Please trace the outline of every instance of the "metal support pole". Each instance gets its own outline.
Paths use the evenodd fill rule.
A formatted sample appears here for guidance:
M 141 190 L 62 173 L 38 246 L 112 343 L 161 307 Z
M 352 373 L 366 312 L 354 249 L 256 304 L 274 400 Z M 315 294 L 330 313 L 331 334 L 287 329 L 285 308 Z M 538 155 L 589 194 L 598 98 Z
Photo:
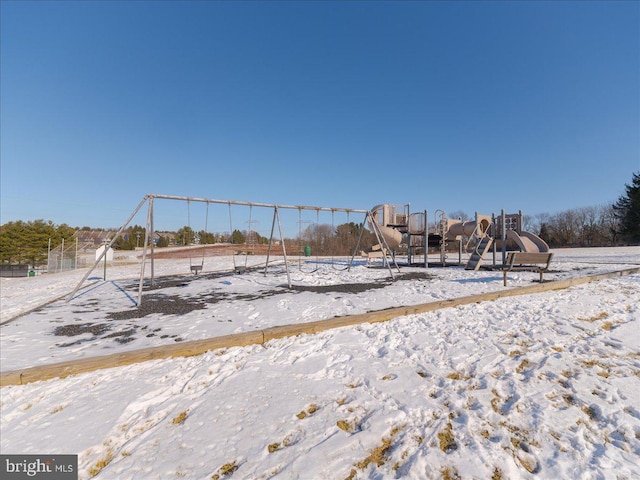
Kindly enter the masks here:
M 288 284 L 288 288 L 292 288 L 292 284 L 289 270 L 286 250 L 286 246 L 284 240 L 281 224 L 279 213 L 276 206 L 276 211 L 278 226 L 280 237 L 282 244 L 285 263 L 285 267 L 287 278 Z
M 105 255 L 107 250 L 105 249 L 99 257 L 95 261 L 92 267 L 88 270 L 80 281 L 71 293 L 67 297 L 66 302 L 70 301 L 77 292 Z M 149 195 L 146 195 L 130 216 L 127 220 L 121 227 L 109 244 L 108 247 L 111 247 L 116 240 L 121 234 L 145 203 L 150 197 Z
M 150 257 L 151 263 L 150 268 L 151 278 L 150 282 L 152 287 L 154 284 L 155 271 L 154 266 L 154 258 L 155 260 L 154 251 L 155 245 L 153 240 L 155 231 L 154 228 L 154 199 L 152 196 L 149 200 L 149 207 L 151 219 L 150 224 Z
M 268 248 L 267 252 L 267 256 L 265 264 L 264 276 L 266 276 L 270 258 L 270 254 L 273 241 L 273 238 L 277 216 L 277 206 L 274 207 L 274 212 L 269 240 Z M 284 246 L 284 242 L 281 238 L 281 241 Z M 286 261 L 286 254 L 285 256 L 285 263 Z
M 359 247 L 361 242 L 362 236 L 365 229 L 365 225 L 369 217 L 368 211 L 365 215 L 365 217 L 364 222 L 363 222 L 359 232 L 358 239 L 354 248 L 351 259 L 348 266 L 347 271 L 350 271 L 350 269 L 353 263 Z
M 506 216 L 505 211 L 506 210 L 502 209 L 501 212 L 502 234 L 501 232 L 502 248 L 502 264 L 505 265 L 506 263 Z
M 428 241 L 428 212 L 426 209 L 424 212 L 424 267 L 428 269 L 428 250 L 429 246 Z
M 406 205 L 407 209 L 406 215 L 407 229 L 407 261 L 409 267 L 412 263 L 412 258 L 411 225 L 411 218 L 410 203 Z
M 490 227 L 490 229 L 491 235 L 494 240 L 492 243 L 493 265 L 494 268 L 496 265 L 496 245 L 495 238 L 497 233 L 496 222 L 496 218 L 494 213 L 492 213 L 492 223 Z
M 360 230 L 358 237 L 358 239 L 355 245 L 348 265 L 346 270 L 349 271 L 354 261 L 356 255 L 360 246 L 361 239 L 363 230 L 364 230 L 364 224 L 363 222 L 363 226 Z M 365 215 L 365 222 L 366 220 L 366 213 Z M 349 217 L 349 212 L 348 214 L 348 219 Z
M 446 238 L 448 227 L 446 216 L 446 212 L 442 210 L 436 210 L 435 216 L 437 220 L 438 212 L 440 212 L 440 219 L 435 221 L 438 221 L 440 236 L 441 234 L 440 249 L 440 259 L 443 267 L 447 266 L 446 265 Z
M 517 233 L 520 235 L 522 233 L 523 225 L 523 217 L 522 212 L 520 209 L 518 212 L 518 218 Z
M 107 268 L 107 253 L 109 248 L 107 240 L 109 239 L 105 239 L 104 249 L 104 253 L 103 258 L 104 258 L 103 271 L 103 280 L 105 281 L 107 280 L 106 276 Z
M 152 208 L 153 204 L 152 199 L 150 199 L 148 209 L 146 225 L 143 251 L 138 293 L 137 306 L 141 306 L 142 296 L 143 284 L 146 261 L 147 253 L 147 247 L 151 228 Z

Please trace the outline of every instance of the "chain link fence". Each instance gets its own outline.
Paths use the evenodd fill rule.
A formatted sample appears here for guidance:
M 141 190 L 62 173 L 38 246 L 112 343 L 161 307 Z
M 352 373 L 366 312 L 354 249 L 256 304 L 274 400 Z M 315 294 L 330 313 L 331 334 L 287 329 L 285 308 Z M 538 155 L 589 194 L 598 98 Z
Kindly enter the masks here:
M 62 244 L 57 247 L 50 249 L 48 256 L 47 269 L 47 273 L 56 273 L 71 270 L 88 266 L 86 256 L 80 256 L 80 253 L 86 249 L 87 245 L 79 246 L 77 242 L 75 242 L 68 246 Z

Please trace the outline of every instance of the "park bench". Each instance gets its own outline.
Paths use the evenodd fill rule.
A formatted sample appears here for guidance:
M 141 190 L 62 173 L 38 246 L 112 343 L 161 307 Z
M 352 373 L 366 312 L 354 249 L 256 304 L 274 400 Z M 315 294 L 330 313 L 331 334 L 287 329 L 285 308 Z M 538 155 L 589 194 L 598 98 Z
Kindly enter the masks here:
M 505 264 L 500 268 L 503 272 L 503 283 L 505 287 L 507 284 L 507 273 L 511 271 L 530 271 L 539 272 L 540 276 L 540 281 L 542 284 L 543 278 L 543 273 L 548 270 L 551 261 L 554 253 L 526 252 L 509 252 L 507 255 L 507 259 Z
M 377 244 L 372 247 L 370 251 L 367 252 L 363 251 L 360 252 L 362 257 L 366 257 L 367 261 L 366 263 L 367 267 L 371 266 L 373 258 L 378 258 L 382 259 L 388 255 L 387 249 L 378 244 Z

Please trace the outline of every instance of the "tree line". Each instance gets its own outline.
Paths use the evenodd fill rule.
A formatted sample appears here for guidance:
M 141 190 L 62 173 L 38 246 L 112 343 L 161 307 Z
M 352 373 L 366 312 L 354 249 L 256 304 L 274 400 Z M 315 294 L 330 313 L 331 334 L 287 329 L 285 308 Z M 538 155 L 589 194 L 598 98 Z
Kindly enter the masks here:
M 51 221 L 36 220 L 27 222 L 21 221 L 9 222 L 0 226 L 0 263 L 7 264 L 27 264 L 35 266 L 46 264 L 49 246 L 54 247 L 61 245 L 63 241 L 68 242 L 74 241 L 75 229 L 66 224 L 56 225 Z
M 625 244 L 622 240 L 618 226 L 619 222 L 611 205 L 576 208 L 564 211 L 551 215 L 547 213 L 540 213 L 533 216 L 524 215 L 523 224 L 523 229 L 535 233 L 552 247 L 577 247 L 610 246 Z
M 632 174 L 632 183 L 625 185 L 625 194 L 620 196 L 614 204 L 571 209 L 551 215 L 546 213 L 542 213 L 529 217 L 525 215 L 523 228 L 537 234 L 552 247 L 582 247 L 603 246 L 636 245 L 640 244 L 640 172 Z
M 309 247 L 314 255 L 344 255 L 351 254 L 360 237 L 360 248 L 366 250 L 376 243 L 375 235 L 364 227 L 362 223 L 349 222 L 335 227 L 328 224 L 314 224 L 307 227 L 295 238 L 285 238 L 284 242 L 288 252 L 302 253 L 305 247 Z M 213 233 L 202 231 L 196 232 L 188 226 L 184 226 L 175 233 L 175 245 L 189 245 L 196 244 L 207 245 L 219 243 L 265 245 L 269 243 L 269 238 L 261 235 L 253 230 L 234 230 L 230 233 Z
M 572 209 L 553 214 L 543 213 L 530 216 L 525 215 L 523 229 L 537 234 L 552 247 L 578 247 L 632 245 L 640 245 L 640 172 L 632 174 L 632 183 L 625 185 L 625 192 L 614 204 Z M 51 221 L 36 220 L 27 222 L 21 221 L 9 222 L 0 226 L 0 264 L 27 264 L 35 266 L 46 264 L 48 248 L 73 241 L 76 230 L 90 230 L 89 227 L 73 228 L 66 224 L 56 225 Z M 285 239 L 287 250 L 302 253 L 304 247 L 310 247 L 314 255 L 347 255 L 353 252 L 358 238 L 361 238 L 360 248 L 364 250 L 377 243 L 376 236 L 361 223 L 350 222 L 335 227 L 323 224 L 309 226 L 296 238 Z M 256 232 L 235 230 L 226 234 L 193 231 L 190 227 L 186 226 L 175 232 L 175 244 L 180 245 L 225 243 L 240 244 L 266 244 L 270 240 Z M 131 250 L 144 244 L 145 228 L 136 225 L 128 228 L 114 243 L 114 248 Z M 161 247 L 170 245 L 170 236 L 160 234 L 155 246 Z M 463 212 L 456 212 L 457 217 Z

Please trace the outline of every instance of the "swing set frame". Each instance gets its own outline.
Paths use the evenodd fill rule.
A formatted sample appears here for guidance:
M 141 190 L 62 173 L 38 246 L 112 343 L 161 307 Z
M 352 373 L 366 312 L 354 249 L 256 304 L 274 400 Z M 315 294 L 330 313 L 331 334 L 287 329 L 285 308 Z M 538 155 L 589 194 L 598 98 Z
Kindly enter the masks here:
M 332 212 L 332 223 L 335 212 L 346 212 L 348 216 L 359 213 L 364 215 L 364 221 L 363 226 L 367 224 L 371 227 L 379 242 L 389 250 L 377 224 L 373 219 L 373 213 L 369 210 L 296 205 L 285 205 L 192 197 L 157 194 L 147 194 L 141 201 L 110 241 L 108 245 L 96 259 L 94 264 L 86 273 L 74 289 L 67 297 L 66 302 L 70 301 L 86 281 L 95 268 L 99 265 L 105 255 L 128 226 L 144 205 L 148 203 L 144 244 L 141 263 L 138 290 L 137 305 L 141 306 L 144 281 L 146 277 L 146 265 L 148 256 L 150 260 L 150 270 L 149 274 L 150 286 L 154 285 L 155 274 L 154 269 L 154 243 L 149 241 L 155 235 L 154 224 L 154 203 L 156 199 L 181 201 L 187 202 L 189 222 L 190 222 L 190 203 L 195 202 L 207 203 L 207 215 L 206 224 L 208 224 L 209 204 L 228 204 L 231 218 L 231 205 L 249 206 L 251 212 L 254 207 L 259 207 L 273 209 L 273 215 L 266 260 L 264 267 L 264 273 L 266 277 L 270 260 L 276 225 L 278 229 L 279 239 L 281 243 L 287 279 L 288 287 L 292 288 L 290 271 L 280 216 L 280 210 L 284 209 L 316 211 L 318 216 L 320 211 Z M 360 233 L 349 262 L 347 270 L 351 268 L 359 247 L 364 227 Z M 385 263 L 393 280 L 394 277 L 390 262 L 385 259 Z M 199 272 L 204 264 L 204 252 L 202 262 L 197 266 Z M 194 265 L 190 257 L 190 269 L 194 273 Z M 395 266 L 399 272 L 399 268 L 393 259 Z

